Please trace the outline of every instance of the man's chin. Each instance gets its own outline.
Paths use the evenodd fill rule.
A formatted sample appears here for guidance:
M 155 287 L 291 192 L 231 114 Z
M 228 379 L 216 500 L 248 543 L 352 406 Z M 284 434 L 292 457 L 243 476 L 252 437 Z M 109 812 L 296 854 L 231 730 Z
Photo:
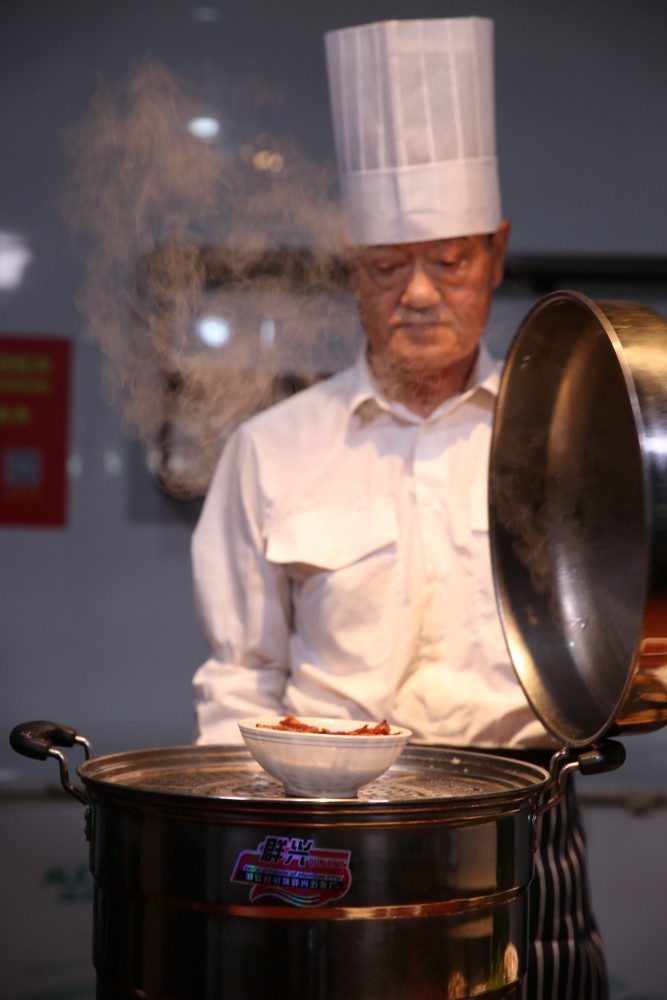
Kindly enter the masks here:
M 425 345 L 418 349 L 397 353 L 391 358 L 390 366 L 405 373 L 415 377 L 419 375 L 428 376 L 438 375 L 454 366 L 462 361 L 465 356 L 460 352 L 444 351 L 440 348 L 432 345 Z
M 445 340 L 441 336 L 410 339 L 405 337 L 396 337 L 376 350 L 369 346 L 368 357 L 373 367 L 379 369 L 391 369 L 409 372 L 439 373 L 464 362 L 474 354 L 477 348 L 477 343 L 463 344 L 453 334 Z

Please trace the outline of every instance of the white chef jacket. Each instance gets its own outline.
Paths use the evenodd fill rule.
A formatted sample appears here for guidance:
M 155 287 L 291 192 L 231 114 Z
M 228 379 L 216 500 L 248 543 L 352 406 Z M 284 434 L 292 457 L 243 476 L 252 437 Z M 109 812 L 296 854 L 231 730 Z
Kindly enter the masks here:
M 482 345 L 468 389 L 423 418 L 378 392 L 363 355 L 354 366 L 260 413 L 238 428 L 227 442 L 192 539 L 195 608 L 213 654 L 193 676 L 198 743 L 240 742 L 237 719 L 270 713 L 380 720 L 411 728 L 416 740 L 471 746 L 550 746 L 553 742 L 530 709 L 511 665 L 497 612 L 490 561 L 487 508 L 487 467 L 494 405 L 499 383 L 499 371 Z

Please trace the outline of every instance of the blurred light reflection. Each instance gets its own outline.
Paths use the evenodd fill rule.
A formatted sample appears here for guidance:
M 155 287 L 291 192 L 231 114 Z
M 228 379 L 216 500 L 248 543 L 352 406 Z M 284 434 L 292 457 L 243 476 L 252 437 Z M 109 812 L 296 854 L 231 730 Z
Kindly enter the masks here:
M 81 477 L 83 473 L 83 461 L 80 455 L 76 454 L 73 454 L 68 457 L 66 467 L 68 476 L 72 479 L 77 479 Z
M 192 15 L 194 20 L 204 23 L 213 23 L 219 21 L 221 17 L 221 12 L 219 8 L 212 6 L 199 6 L 194 9 Z
M 199 337 L 203 343 L 210 347 L 219 347 L 225 345 L 231 340 L 232 332 L 231 326 L 228 320 L 221 316 L 209 315 L 200 317 L 196 322 L 196 330 Z
M 107 449 L 103 455 L 103 463 L 106 474 L 112 476 L 116 476 L 121 473 L 123 466 L 122 460 L 118 452 L 114 449 Z
M 264 317 L 261 322 L 260 327 L 260 342 L 265 345 L 269 346 L 275 344 L 276 334 L 276 325 L 275 320 L 271 317 Z
M 272 153 L 267 150 L 262 149 L 255 153 L 252 158 L 253 166 L 259 171 L 269 171 L 275 173 L 282 171 L 284 164 L 284 160 L 281 154 L 276 153 Z
M 9 290 L 19 287 L 23 281 L 25 269 L 32 260 L 33 256 L 29 249 L 26 241 L 18 235 L 6 232 L 0 232 L 0 289 Z
M 197 138 L 205 141 L 216 138 L 220 132 L 220 123 L 215 117 L 209 116 L 202 116 L 190 120 L 188 124 L 188 131 Z

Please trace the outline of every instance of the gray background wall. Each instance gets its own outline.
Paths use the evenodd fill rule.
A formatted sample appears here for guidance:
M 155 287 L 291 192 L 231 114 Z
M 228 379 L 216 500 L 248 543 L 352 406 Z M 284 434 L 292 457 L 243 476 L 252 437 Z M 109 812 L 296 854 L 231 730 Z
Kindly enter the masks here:
M 64 149 L 65 134 L 88 114 L 101 84 L 120 84 L 148 57 L 191 83 L 193 92 L 211 98 L 209 67 L 229 81 L 262 80 L 275 100 L 262 111 L 261 127 L 296 136 L 314 163 L 329 163 L 333 157 L 321 36 L 324 30 L 353 23 L 403 16 L 491 15 L 496 21 L 498 144 L 505 215 L 513 222 L 512 252 L 666 256 L 667 99 L 667 7 L 657 0 L 628 3 L 589 0 L 550 2 L 406 3 L 340 0 L 335 6 L 303 1 L 228 0 L 214 8 L 217 20 L 196 19 L 196 5 L 182 0 L 120 0 L 115 2 L 4 0 L 0 22 L 0 230 L 24 237 L 33 257 L 17 289 L 0 291 L 0 332 L 68 336 L 74 345 L 68 526 L 64 529 L 0 529 L 3 598 L 0 604 L 0 731 L 31 717 L 55 718 L 90 736 L 98 754 L 142 746 L 187 743 L 192 733 L 190 675 L 206 653 L 192 613 L 189 560 L 192 509 L 159 493 L 147 469 L 141 446 L 127 438 L 120 411 L 106 402 L 101 375 L 103 358 L 74 302 L 86 267 L 86 245 L 72 239 L 59 208 L 73 166 Z M 0 939 L 0 995 L 15 999 L 88 996 L 89 903 L 76 886 L 78 865 L 86 860 L 81 817 L 75 804 L 43 801 L 44 786 L 56 781 L 49 765 L 23 761 L 5 743 L 0 752 L 3 923 L 11 929 Z M 618 998 L 666 998 L 664 812 L 649 809 L 640 819 L 622 804 L 604 808 L 590 805 L 593 875 Z M 667 737 L 660 733 L 628 741 L 629 761 L 618 773 L 586 782 L 586 793 L 646 795 L 642 806 L 667 790 Z M 494 350 L 501 355 L 535 293 L 501 294 L 491 322 Z M 667 314 L 667 285 L 581 288 L 593 296 L 636 297 Z M 20 900 L 35 908 L 17 919 Z M 619 886 L 628 892 L 622 907 Z

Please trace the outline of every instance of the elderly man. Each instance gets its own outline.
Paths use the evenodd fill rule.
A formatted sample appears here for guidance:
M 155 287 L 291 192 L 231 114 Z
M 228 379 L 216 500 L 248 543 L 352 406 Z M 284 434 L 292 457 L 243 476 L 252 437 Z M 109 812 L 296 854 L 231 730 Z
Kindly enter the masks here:
M 488 320 L 492 295 L 502 280 L 510 225 L 501 216 L 495 149 L 491 21 L 468 18 L 372 24 L 327 35 L 327 57 L 338 162 L 347 228 L 347 260 L 367 346 L 355 366 L 251 419 L 230 438 L 218 466 L 192 544 L 197 607 L 213 654 L 194 677 L 199 742 L 239 742 L 237 720 L 244 716 L 284 713 L 387 721 L 408 727 L 423 741 L 526 755 L 544 763 L 554 742 L 533 714 L 510 664 L 495 604 L 487 525 L 487 461 L 499 374 L 480 339 Z M 604 997 L 604 963 L 588 908 L 579 828 L 564 808 L 544 821 L 544 844 L 555 833 L 566 856 L 553 871 L 537 859 L 531 914 L 532 945 L 528 997 Z M 560 885 L 570 885 L 569 897 L 560 899 Z

